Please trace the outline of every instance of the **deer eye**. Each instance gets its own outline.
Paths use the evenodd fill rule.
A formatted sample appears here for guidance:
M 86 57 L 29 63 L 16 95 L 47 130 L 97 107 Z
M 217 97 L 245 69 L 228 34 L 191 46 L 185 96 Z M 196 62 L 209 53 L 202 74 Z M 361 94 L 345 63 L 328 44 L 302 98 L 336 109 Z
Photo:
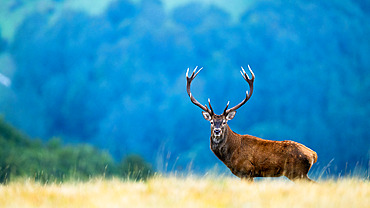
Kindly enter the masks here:
M 225 125 L 227 123 L 226 120 L 223 120 L 222 124 Z
M 211 125 L 213 125 L 214 124 L 213 120 L 210 121 Z

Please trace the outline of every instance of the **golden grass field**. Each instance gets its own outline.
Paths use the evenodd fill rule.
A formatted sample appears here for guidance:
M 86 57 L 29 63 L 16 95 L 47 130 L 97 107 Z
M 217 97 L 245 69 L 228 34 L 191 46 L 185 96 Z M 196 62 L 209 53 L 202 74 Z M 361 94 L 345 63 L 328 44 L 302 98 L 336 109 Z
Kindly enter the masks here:
M 120 207 L 238 207 L 336 207 L 366 207 L 370 207 L 370 180 L 352 179 L 345 179 L 321 181 L 317 184 L 300 182 L 294 183 L 283 179 L 258 181 L 253 183 L 244 182 L 236 178 L 222 177 L 190 177 L 156 177 L 145 182 L 133 182 L 114 179 L 96 179 L 86 182 L 71 182 L 42 184 L 28 180 L 12 182 L 6 185 L 0 185 L 0 207 Z

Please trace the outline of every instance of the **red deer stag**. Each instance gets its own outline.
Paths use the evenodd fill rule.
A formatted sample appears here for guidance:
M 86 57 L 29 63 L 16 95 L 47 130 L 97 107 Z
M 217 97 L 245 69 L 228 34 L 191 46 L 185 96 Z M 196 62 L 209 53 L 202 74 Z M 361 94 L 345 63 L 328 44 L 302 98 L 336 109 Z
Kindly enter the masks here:
M 209 106 L 200 104 L 191 93 L 190 88 L 191 83 L 202 68 L 197 71 L 197 66 L 189 78 L 189 67 L 186 73 L 187 85 L 187 92 L 192 102 L 203 110 L 202 114 L 206 120 L 210 121 L 211 125 L 211 129 L 210 146 L 215 155 L 230 169 L 232 173 L 242 179 L 253 181 L 253 177 L 274 177 L 285 176 L 291 180 L 301 179 L 311 181 L 307 175 L 311 167 L 317 160 L 317 155 L 314 151 L 299 143 L 292 141 L 274 141 L 262 139 L 251 135 L 240 135 L 232 131 L 226 122 L 234 118 L 237 109 L 246 103 L 250 98 L 253 92 L 253 84 L 255 77 L 253 72 L 248 64 L 249 70 L 252 76 L 250 79 L 242 67 L 241 74 L 249 85 L 250 92 L 246 91 L 246 96 L 244 100 L 232 108 L 228 109 L 228 104 L 221 115 L 215 114 L 211 106 L 210 100 L 208 99 Z

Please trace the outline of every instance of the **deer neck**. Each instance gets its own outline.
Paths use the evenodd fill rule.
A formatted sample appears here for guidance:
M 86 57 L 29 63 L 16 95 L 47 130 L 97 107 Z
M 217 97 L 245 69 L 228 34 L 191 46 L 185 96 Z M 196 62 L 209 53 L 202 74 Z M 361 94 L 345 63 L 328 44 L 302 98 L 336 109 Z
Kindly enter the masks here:
M 211 149 L 219 159 L 225 163 L 227 165 L 228 162 L 230 162 L 232 153 L 237 149 L 237 145 L 234 145 L 238 142 L 233 140 L 238 137 L 234 136 L 235 133 L 231 130 L 229 126 L 227 125 L 224 132 L 218 137 L 217 137 L 212 134 L 210 140 L 211 138 Z

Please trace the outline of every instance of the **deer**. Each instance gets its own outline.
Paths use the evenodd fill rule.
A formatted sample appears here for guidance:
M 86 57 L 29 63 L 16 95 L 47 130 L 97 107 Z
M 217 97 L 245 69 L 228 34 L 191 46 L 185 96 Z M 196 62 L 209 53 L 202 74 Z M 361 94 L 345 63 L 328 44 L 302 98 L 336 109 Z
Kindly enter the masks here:
M 201 108 L 204 119 L 210 122 L 211 126 L 210 147 L 212 151 L 230 170 L 233 174 L 243 180 L 253 182 L 255 177 L 277 177 L 284 176 L 293 182 L 298 180 L 314 182 L 307 175 L 313 164 L 316 163 L 318 156 L 314 151 L 300 143 L 288 140 L 282 141 L 276 141 L 264 139 L 250 135 L 241 135 L 231 130 L 227 122 L 234 118 L 237 109 L 244 105 L 251 97 L 253 92 L 253 85 L 255 76 L 249 65 L 247 65 L 252 77 L 250 78 L 242 66 L 240 72 L 244 79 L 249 85 L 250 92 L 246 91 L 246 96 L 244 100 L 232 108 L 228 108 L 230 102 L 228 102 L 222 114 L 215 114 L 211 105 L 210 99 L 208 99 L 208 107 L 199 103 L 192 94 L 190 88 L 192 82 L 198 74 L 204 68 L 202 67 L 197 72 L 197 66 L 189 77 L 189 67 L 186 73 L 187 86 L 187 93 L 192 103 Z

